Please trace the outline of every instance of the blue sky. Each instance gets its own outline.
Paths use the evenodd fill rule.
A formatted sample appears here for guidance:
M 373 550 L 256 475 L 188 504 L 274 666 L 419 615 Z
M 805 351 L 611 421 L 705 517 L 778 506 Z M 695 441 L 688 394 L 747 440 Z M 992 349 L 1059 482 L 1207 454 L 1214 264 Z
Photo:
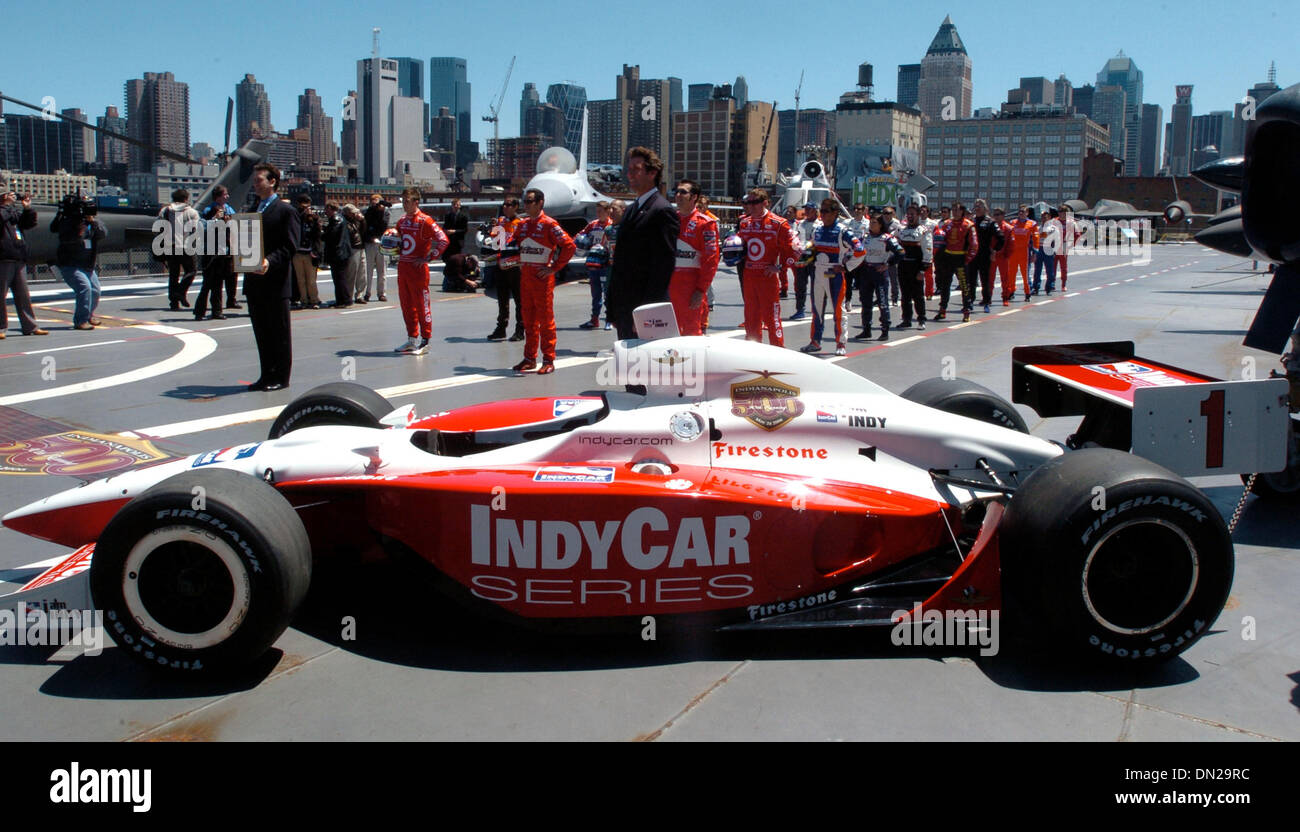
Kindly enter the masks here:
M 1050 2 L 1045 4 L 925 2 L 734 2 L 574 3 L 548 8 L 536 2 L 364 4 L 356 0 L 277 3 L 100 3 L 89 6 L 59 0 L 45 3 L 10 3 L 4 15 L 13 48 L 27 31 L 38 53 L 14 57 L 0 71 L 0 91 L 34 103 L 52 95 L 58 108 L 78 107 L 95 116 L 111 103 L 123 110 L 123 83 L 148 71 L 171 71 L 190 86 L 192 142 L 222 143 L 225 102 L 245 73 L 253 72 L 269 92 L 274 126 L 281 132 L 296 125 L 297 94 L 314 87 L 337 118 L 341 98 L 355 85 L 355 61 L 371 54 L 371 27 L 380 26 L 380 52 L 393 57 L 459 56 L 467 58 L 476 142 L 491 136 L 491 125 L 480 120 L 499 92 L 512 54 L 518 56 L 501 109 L 501 136 L 518 134 L 518 104 L 524 82 L 533 81 L 544 98 L 548 84 L 570 80 L 586 86 L 589 99 L 611 98 L 623 63 L 639 64 L 643 78 L 681 77 L 684 83 L 724 83 L 743 73 L 751 96 L 791 109 L 801 69 L 806 71 L 800 106 L 831 108 L 856 81 L 856 66 L 865 60 L 875 66 L 876 99 L 894 99 L 897 64 L 918 62 L 946 14 L 950 13 L 973 61 L 975 106 L 997 106 L 1021 76 L 1066 76 L 1077 86 L 1092 82 L 1105 61 L 1123 49 L 1144 73 L 1145 101 L 1161 105 L 1168 121 L 1174 84 L 1193 83 L 1195 113 L 1231 108 L 1276 60 L 1278 84 L 1300 82 L 1296 37 L 1300 32 L 1291 3 L 1131 2 Z

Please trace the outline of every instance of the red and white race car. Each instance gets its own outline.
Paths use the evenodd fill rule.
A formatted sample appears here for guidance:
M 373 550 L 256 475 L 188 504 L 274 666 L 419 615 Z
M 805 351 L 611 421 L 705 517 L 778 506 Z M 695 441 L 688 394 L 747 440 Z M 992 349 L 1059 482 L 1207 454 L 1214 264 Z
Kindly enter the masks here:
M 730 630 L 892 625 L 906 612 L 968 614 L 1001 609 L 1004 593 L 1016 595 L 1034 625 L 1063 649 L 1127 663 L 1174 657 L 1207 631 L 1225 604 L 1233 573 L 1233 549 L 1221 514 L 1197 488 L 1149 459 L 1107 447 L 1075 450 L 1029 435 L 1017 410 L 985 388 L 963 380 L 925 380 L 898 396 L 835 364 L 789 350 L 718 337 L 619 342 L 599 377 L 612 388 L 598 395 L 536 398 L 477 405 L 420 419 L 356 383 L 327 384 L 299 397 L 278 416 L 269 439 L 137 469 L 55 495 L 7 514 L 5 526 L 79 549 L 6 600 L 77 609 L 93 602 L 117 645 L 151 665 L 190 671 L 233 667 L 262 655 L 289 624 L 310 583 L 313 558 L 391 556 L 417 562 L 452 599 L 524 620 L 601 620 L 615 627 L 640 628 L 644 616 L 671 616 Z M 1188 380 L 1142 386 L 1131 403 L 1130 443 L 1188 473 L 1257 471 L 1285 457 L 1286 400 L 1254 383 Z M 1152 363 L 1088 352 L 1088 345 L 1016 355 L 1016 394 L 1041 410 L 1120 420 L 1090 399 L 1154 379 Z M 1188 405 L 1141 392 L 1181 390 Z M 1090 364 L 1105 383 L 1079 377 Z M 1183 414 L 1209 401 L 1190 426 Z

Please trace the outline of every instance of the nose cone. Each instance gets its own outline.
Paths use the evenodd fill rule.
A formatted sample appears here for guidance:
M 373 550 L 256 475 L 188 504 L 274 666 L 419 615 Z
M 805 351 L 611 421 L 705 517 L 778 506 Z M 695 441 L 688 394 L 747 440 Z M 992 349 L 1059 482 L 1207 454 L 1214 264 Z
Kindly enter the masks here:
M 578 196 L 576 189 L 576 181 L 574 177 L 554 174 L 544 174 L 536 176 L 527 187 L 541 190 L 545 198 L 544 210 L 550 216 L 558 219 L 573 215 Z
M 1246 258 L 1255 256 L 1246 239 L 1240 217 L 1213 224 L 1199 232 L 1195 236 L 1196 241 L 1210 248 L 1229 254 Z
M 1242 186 L 1244 170 L 1244 157 L 1239 156 L 1215 160 L 1192 171 L 1192 175 L 1203 183 L 1220 190 L 1235 193 L 1240 193 Z

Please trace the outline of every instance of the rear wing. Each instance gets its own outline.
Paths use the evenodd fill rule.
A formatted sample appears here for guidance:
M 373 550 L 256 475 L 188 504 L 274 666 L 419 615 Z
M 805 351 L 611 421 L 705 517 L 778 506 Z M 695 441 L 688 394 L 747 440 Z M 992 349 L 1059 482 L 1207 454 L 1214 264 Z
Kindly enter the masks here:
M 1184 476 L 1273 472 L 1286 468 L 1289 410 L 1289 385 L 1285 378 L 1226 381 L 1136 356 L 1132 341 L 1017 347 L 1012 352 L 1012 402 L 1028 405 L 1042 417 L 1083 416 L 1079 429 L 1066 443 L 1075 448 L 1094 444 L 1133 452 Z

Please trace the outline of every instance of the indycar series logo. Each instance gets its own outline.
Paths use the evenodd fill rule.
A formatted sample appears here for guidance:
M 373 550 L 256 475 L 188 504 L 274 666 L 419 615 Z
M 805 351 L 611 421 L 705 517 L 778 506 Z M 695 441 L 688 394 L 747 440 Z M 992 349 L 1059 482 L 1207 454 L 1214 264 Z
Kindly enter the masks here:
M 549 466 L 536 471 L 533 478 L 534 482 L 607 483 L 613 482 L 616 470 L 611 466 Z
M 755 378 L 730 385 L 733 415 L 744 418 L 753 424 L 767 431 L 777 430 L 802 414 L 805 409 L 804 403 L 798 398 L 801 389 L 777 380 L 773 376 L 783 374 L 766 371 L 746 370 L 759 375 Z

